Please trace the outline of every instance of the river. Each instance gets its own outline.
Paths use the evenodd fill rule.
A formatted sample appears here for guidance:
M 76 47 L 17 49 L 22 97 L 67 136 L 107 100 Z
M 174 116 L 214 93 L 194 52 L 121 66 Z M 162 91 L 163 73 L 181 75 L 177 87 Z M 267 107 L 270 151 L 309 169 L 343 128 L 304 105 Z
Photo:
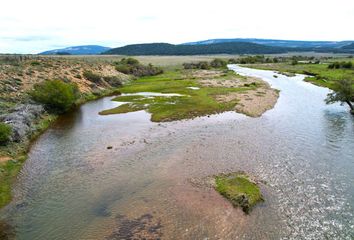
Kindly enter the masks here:
M 61 117 L 56 124 L 35 141 L 14 187 L 14 199 L 8 206 L 1 210 L 0 217 L 12 227 L 18 239 L 132 239 L 137 238 L 160 239 L 354 239 L 354 118 L 348 112 L 347 108 L 338 104 L 327 105 L 323 102 L 329 90 L 303 81 L 304 76 L 287 77 L 270 71 L 250 69 L 233 65 L 229 67 L 242 75 L 259 77 L 270 83 L 272 87 L 280 90 L 280 96 L 275 107 L 258 118 L 251 118 L 237 113 L 231 112 L 188 120 L 165 123 L 154 123 L 150 121 L 150 115 L 144 111 L 116 115 L 100 116 L 98 112 L 118 105 L 109 97 L 84 104 L 75 112 Z M 194 183 L 208 175 L 239 170 L 247 171 L 265 183 L 261 187 L 266 201 L 258 206 L 248 215 L 233 207 L 213 190 Z

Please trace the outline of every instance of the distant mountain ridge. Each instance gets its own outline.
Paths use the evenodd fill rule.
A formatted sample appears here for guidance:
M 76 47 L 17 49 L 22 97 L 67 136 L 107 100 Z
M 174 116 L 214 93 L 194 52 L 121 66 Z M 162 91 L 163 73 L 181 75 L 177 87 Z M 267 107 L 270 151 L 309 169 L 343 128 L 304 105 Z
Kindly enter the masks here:
M 109 50 L 102 54 L 115 55 L 190 55 L 213 54 L 267 54 L 284 53 L 289 51 L 288 48 L 268 46 L 253 43 L 245 42 L 231 42 L 227 43 L 202 44 L 198 45 L 176 45 L 165 43 L 156 43 L 138 44 L 128 45 L 123 47 L 115 48 Z
M 59 49 L 49 50 L 44 52 L 38 53 L 41 55 L 66 55 L 64 54 L 73 55 L 89 55 L 100 54 L 112 48 L 96 45 L 83 45 L 81 46 L 75 46 Z
M 343 49 L 349 49 L 354 50 L 354 41 L 353 43 L 340 47 Z
M 354 41 L 310 41 L 288 40 L 265 39 L 249 38 L 234 38 L 232 39 L 212 39 L 193 42 L 189 42 L 181 44 L 183 45 L 205 45 L 218 43 L 235 42 L 247 42 L 260 44 L 270 46 L 282 47 L 303 48 L 340 48 L 344 46 L 349 44 L 354 43 Z

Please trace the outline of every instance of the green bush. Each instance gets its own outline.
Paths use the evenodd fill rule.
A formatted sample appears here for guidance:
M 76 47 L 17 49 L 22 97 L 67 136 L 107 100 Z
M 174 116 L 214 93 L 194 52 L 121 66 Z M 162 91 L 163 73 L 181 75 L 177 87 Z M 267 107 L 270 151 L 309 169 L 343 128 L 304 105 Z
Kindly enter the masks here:
M 8 126 L 10 125 L 4 123 L 0 123 L 0 145 L 4 145 L 5 144 L 9 141 L 11 134 L 12 130 L 11 126 Z
M 45 105 L 46 109 L 50 111 L 62 113 L 70 109 L 75 103 L 79 96 L 79 92 L 78 87 L 74 84 L 70 83 L 66 83 L 62 81 L 58 80 L 48 80 L 41 83 L 35 85 L 33 90 L 30 93 L 30 95 L 34 101 Z
M 352 62 L 350 61 L 346 62 L 335 62 L 328 65 L 328 68 L 331 69 L 338 69 L 342 68 L 347 69 L 351 69 L 353 66 Z
M 226 61 L 222 59 L 217 58 L 215 59 L 212 61 L 211 60 L 210 66 L 214 68 L 225 68 L 227 65 L 227 61 Z
M 138 60 L 133 58 L 124 58 L 119 62 L 122 64 L 134 65 L 138 65 L 140 64 Z
M 120 78 L 117 76 L 106 76 L 102 78 L 104 79 L 104 80 L 113 87 L 117 87 L 122 86 L 122 82 Z
M 99 83 L 101 81 L 102 77 L 99 75 L 90 71 L 84 71 L 83 74 L 84 78 L 85 78 L 90 81 L 95 83 Z
M 137 60 L 133 58 L 124 58 L 119 61 L 120 62 L 114 62 L 116 70 L 125 74 L 129 74 L 133 75 L 137 77 L 150 76 L 154 76 L 163 73 L 163 71 L 161 68 L 153 66 L 152 64 L 147 65 L 143 65 Z
M 32 67 L 33 66 L 39 66 L 40 64 L 40 62 L 36 61 L 34 61 L 30 63 Z
M 206 70 L 211 68 L 210 64 L 208 62 L 204 61 L 199 61 L 201 62 L 193 63 L 183 63 L 184 70 L 185 69 L 201 69 Z

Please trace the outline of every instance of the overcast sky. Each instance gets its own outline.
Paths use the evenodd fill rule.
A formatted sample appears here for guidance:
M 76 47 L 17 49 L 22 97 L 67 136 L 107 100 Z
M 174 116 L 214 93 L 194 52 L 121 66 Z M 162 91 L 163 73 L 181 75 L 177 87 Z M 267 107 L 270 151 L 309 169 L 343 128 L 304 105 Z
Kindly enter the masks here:
M 133 43 L 154 42 L 160 42 L 179 43 L 216 38 L 261 38 L 307 40 L 354 40 L 354 0 L 219 0 L 215 1 L 205 0 L 98 0 L 2 0 L 0 7 L 0 53 L 37 53 L 44 50 L 79 45 L 94 44 L 115 47 Z

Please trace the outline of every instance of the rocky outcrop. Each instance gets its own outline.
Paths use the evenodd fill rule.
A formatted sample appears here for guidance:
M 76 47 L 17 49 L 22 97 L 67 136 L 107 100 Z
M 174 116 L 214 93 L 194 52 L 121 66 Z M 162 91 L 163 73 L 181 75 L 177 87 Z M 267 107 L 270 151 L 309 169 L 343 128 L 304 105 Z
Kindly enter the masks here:
M 4 122 L 8 124 L 12 127 L 12 133 L 10 141 L 19 142 L 27 139 L 30 134 L 34 129 L 34 123 L 45 111 L 42 105 L 34 104 L 21 104 L 14 108 L 9 114 L 5 114 L 0 116 L 0 121 Z

